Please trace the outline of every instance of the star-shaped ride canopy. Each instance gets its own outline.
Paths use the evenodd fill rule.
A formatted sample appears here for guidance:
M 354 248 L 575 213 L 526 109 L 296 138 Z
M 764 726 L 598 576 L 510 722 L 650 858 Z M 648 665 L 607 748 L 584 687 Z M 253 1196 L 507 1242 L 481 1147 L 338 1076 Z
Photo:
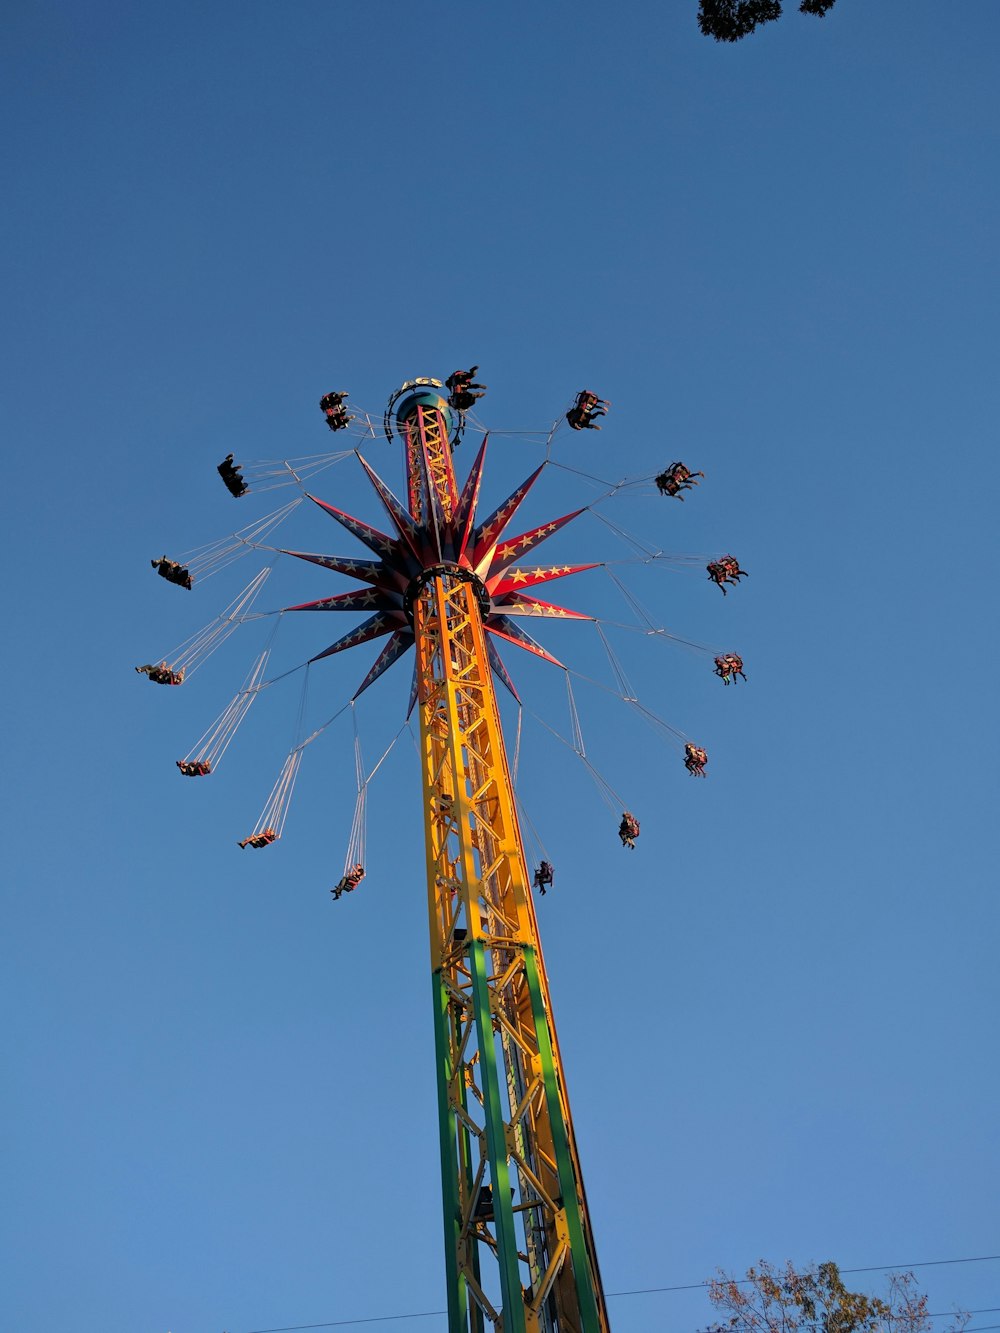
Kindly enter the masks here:
M 585 510 L 578 509 L 505 541 L 501 537 L 545 465 L 537 469 L 486 519 L 477 523 L 477 509 L 487 443 L 484 439 L 450 520 L 434 513 L 433 527 L 417 522 L 359 453 L 358 457 L 390 519 L 395 536 L 384 532 L 313 496 L 309 498 L 362 542 L 377 558 L 358 559 L 293 551 L 284 552 L 359 580 L 361 588 L 284 609 L 292 611 L 370 611 L 370 616 L 310 660 L 314 662 L 354 646 L 390 636 L 356 692 L 355 699 L 415 643 L 409 600 L 431 570 L 452 565 L 474 577 L 483 607 L 491 666 L 497 677 L 517 699 L 517 693 L 491 639 L 502 639 L 559 666 L 563 666 L 522 627 L 521 620 L 528 617 L 591 619 L 595 618 L 536 598 L 526 590 L 592 568 L 595 564 L 534 566 L 515 564 Z

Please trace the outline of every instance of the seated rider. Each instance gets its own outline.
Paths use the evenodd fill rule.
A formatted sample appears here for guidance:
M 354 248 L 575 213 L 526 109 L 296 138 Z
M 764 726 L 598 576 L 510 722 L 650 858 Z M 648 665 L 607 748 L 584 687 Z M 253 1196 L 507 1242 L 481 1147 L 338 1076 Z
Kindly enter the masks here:
M 726 590 L 724 585 L 727 581 L 728 575 L 726 568 L 721 562 L 713 561 L 706 566 L 710 580 L 716 583 L 722 590 L 725 596 Z
M 192 589 L 193 579 L 188 570 L 176 562 L 164 555 L 159 558 L 151 560 L 151 565 L 161 577 L 170 582 L 188 589 Z
M 542 860 L 535 872 L 533 886 L 538 889 L 543 896 L 546 894 L 546 886 L 551 886 L 554 878 L 554 871 L 552 865 L 545 860 Z
M 331 892 L 336 901 L 345 892 L 351 892 L 356 889 L 364 877 L 365 871 L 362 863 L 357 863 L 348 870 Z
M 660 493 L 672 497 L 684 499 L 680 492 L 689 489 L 698 484 L 696 478 L 705 477 L 703 472 L 692 473 L 682 462 L 675 462 L 655 478 L 655 483 Z
M 348 413 L 344 404 L 349 395 L 347 392 L 329 392 L 322 397 L 319 405 L 325 414 L 328 427 L 334 431 L 346 428 L 349 422 L 355 418 Z
M 619 836 L 624 847 L 635 850 L 635 839 L 639 836 L 640 828 L 639 823 L 631 813 L 627 811 L 623 814 L 619 830 Z
M 217 466 L 217 470 L 228 490 L 236 499 L 247 493 L 249 489 L 241 474 L 241 467 L 233 462 L 235 456 L 231 453 Z
M 707 752 L 702 748 L 695 746 L 691 743 L 685 743 L 685 766 L 692 776 L 705 776 L 704 768 L 708 760 Z
M 743 662 L 741 657 L 734 653 L 720 655 L 715 658 L 715 674 L 721 677 L 725 685 L 729 685 L 731 676 L 734 680 L 737 675 L 746 680 L 743 670 Z
M 147 664 L 135 667 L 136 673 L 145 674 L 151 682 L 168 685 L 179 685 L 183 683 L 185 672 L 185 668 L 175 671 L 168 666 L 167 662 L 163 661 L 159 665 Z
M 261 833 L 252 835 L 237 844 L 244 850 L 248 845 L 252 848 L 259 849 L 268 846 L 276 840 L 277 834 L 273 828 L 267 827 Z
M 601 426 L 596 423 L 596 417 L 605 415 L 610 404 L 590 391 L 584 390 L 578 393 L 575 405 L 566 413 L 566 418 L 571 428 L 578 430 L 587 428 L 600 430 Z
M 730 555 L 725 555 L 720 560 L 711 562 L 707 567 L 709 578 L 718 585 L 725 596 L 726 592 L 725 583 L 737 583 L 741 577 L 748 576 L 746 571 L 741 569 L 736 558 Z
M 477 400 L 483 396 L 487 388 L 484 384 L 475 382 L 474 378 L 479 368 L 477 364 L 466 371 L 456 370 L 445 380 L 445 386 L 449 391 L 449 404 L 457 410 L 468 411 Z
M 179 769 L 182 775 L 191 777 L 208 775 L 212 772 L 210 762 L 197 760 L 191 761 L 185 761 L 176 761 L 176 765 Z

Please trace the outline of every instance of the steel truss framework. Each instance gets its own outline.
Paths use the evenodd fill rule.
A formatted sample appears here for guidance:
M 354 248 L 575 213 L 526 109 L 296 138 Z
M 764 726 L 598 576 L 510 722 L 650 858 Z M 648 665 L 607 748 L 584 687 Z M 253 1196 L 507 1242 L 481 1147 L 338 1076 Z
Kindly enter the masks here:
M 593 565 L 515 565 L 580 513 L 579 509 L 509 539 L 502 535 L 543 468 L 538 468 L 489 517 L 476 521 L 486 447 L 484 438 L 461 492 L 456 485 L 451 451 L 464 424 L 440 395 L 441 382 L 424 378 L 405 383 L 390 399 L 383 422 L 390 440 L 394 420 L 404 445 L 407 507 L 400 503 L 364 459 L 360 459 L 396 534 L 385 533 L 314 496 L 309 497 L 375 554 L 366 560 L 298 552 L 287 553 L 355 578 L 365 587 L 284 609 L 289 611 L 371 611 L 369 617 L 310 660 L 315 661 L 388 635 L 388 640 L 354 695 L 355 699 L 413 646 L 417 663 L 411 707 L 419 705 L 450 1333 L 591 1333 L 608 1333 L 608 1324 L 504 744 L 493 679 L 517 694 L 491 639 L 501 639 L 554 663 L 556 659 L 521 626 L 524 619 L 550 616 L 591 618 L 527 594 Z
M 507 1333 L 605 1333 L 609 1327 L 575 1139 L 493 683 L 481 604 L 466 570 L 456 568 L 427 577 L 414 606 L 423 789 L 450 1333 L 482 1333 L 488 1323 Z M 437 513 L 450 522 L 457 500 L 445 409 L 416 401 L 404 419 L 410 512 L 419 522 Z

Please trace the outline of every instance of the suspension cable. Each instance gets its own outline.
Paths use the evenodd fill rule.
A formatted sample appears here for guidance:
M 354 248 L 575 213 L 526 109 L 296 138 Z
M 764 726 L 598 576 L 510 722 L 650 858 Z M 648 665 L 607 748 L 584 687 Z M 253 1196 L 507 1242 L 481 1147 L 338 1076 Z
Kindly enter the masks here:
M 582 759 L 586 759 L 586 752 L 578 713 L 572 687 L 570 675 L 567 668 L 565 676 L 571 727 L 571 734 L 573 738 L 573 747 Z
M 515 789 L 518 781 L 520 757 L 522 732 L 522 722 L 523 708 L 519 700 L 515 738 L 515 743 L 511 774 L 512 778 L 512 785 Z
M 263 649 L 253 662 L 241 688 L 216 720 L 199 739 L 182 762 L 205 764 L 209 772 L 216 769 L 255 699 L 268 682 L 264 681 L 264 674 L 281 621 L 279 614 L 267 638 Z
M 214 620 L 179 645 L 164 657 L 174 671 L 181 672 L 188 678 L 211 656 L 242 623 L 258 616 L 248 614 L 259 593 L 273 570 L 273 562 L 260 571 L 232 603 Z
M 663 554 L 662 550 L 653 547 L 649 544 L 634 536 L 604 516 L 592 504 L 590 511 L 596 519 L 613 531 L 625 542 L 647 559 L 652 559 Z
M 625 700 L 633 699 L 637 697 L 621 663 L 599 621 L 594 621 L 595 627 L 604 647 L 610 666 L 621 691 L 621 697 Z
M 344 876 L 356 864 L 365 865 L 366 837 L 366 813 L 367 791 L 364 773 L 364 767 L 357 718 L 356 702 L 351 700 L 351 709 L 355 766 L 356 794 L 355 810 L 345 859 Z
M 257 837 L 266 832 L 272 832 L 276 840 L 281 837 L 302 758 L 302 749 L 294 749 L 286 758 L 260 816 L 250 836 Z
M 627 808 L 621 798 L 599 772 L 590 760 L 574 746 L 573 742 L 568 740 L 536 713 L 529 709 L 529 714 L 557 739 L 574 753 L 580 760 L 590 774 L 595 783 L 602 798 L 613 812 Z
M 690 738 L 679 729 L 674 727 L 645 706 L 637 697 L 629 697 L 619 693 L 612 687 L 601 681 L 570 668 L 566 668 L 573 676 L 611 694 L 629 706 L 664 738 L 668 738 L 672 745 L 680 744 L 681 749 Z
M 533 841 L 534 845 L 531 849 L 533 852 L 537 850 L 541 855 L 531 857 L 531 861 L 548 860 L 551 864 L 551 858 L 534 823 L 531 819 L 526 807 L 521 797 L 515 792 L 515 802 L 520 819 L 526 824 L 529 831 L 529 835 Z
M 726 650 L 721 648 L 713 647 L 689 640 L 673 634 L 664 627 L 649 628 L 625 622 L 620 622 L 604 617 L 594 617 L 594 623 L 611 628 L 627 630 L 633 633 L 639 633 L 645 636 L 664 639 L 701 654 L 716 655 Z
M 301 739 L 303 728 L 309 681 L 309 670 L 307 664 L 296 716 L 292 747 L 285 759 L 282 768 L 250 837 L 256 837 L 268 831 L 278 840 L 282 836 L 303 755 L 305 744 Z
M 253 549 L 262 538 L 275 530 L 303 502 L 300 496 L 268 515 L 227 536 L 182 554 L 178 562 L 186 568 L 192 579 L 201 582 L 230 565 Z
M 353 456 L 353 449 L 328 454 L 304 456 L 278 460 L 253 460 L 238 464 L 248 491 L 256 494 L 295 484 L 307 478 L 311 478 L 349 457 Z
M 363 762 L 358 724 L 353 700 L 351 705 L 354 722 L 354 745 L 357 794 L 355 809 L 345 862 L 344 875 L 356 864 L 366 866 L 367 828 L 367 799 L 368 787 L 397 743 L 404 730 L 409 730 L 413 734 L 408 721 L 404 721 L 375 765 L 366 777 Z
M 619 591 L 627 604 L 646 625 L 649 630 L 654 631 L 658 628 L 643 606 L 620 578 L 614 573 L 613 569 L 605 567 L 607 575 Z

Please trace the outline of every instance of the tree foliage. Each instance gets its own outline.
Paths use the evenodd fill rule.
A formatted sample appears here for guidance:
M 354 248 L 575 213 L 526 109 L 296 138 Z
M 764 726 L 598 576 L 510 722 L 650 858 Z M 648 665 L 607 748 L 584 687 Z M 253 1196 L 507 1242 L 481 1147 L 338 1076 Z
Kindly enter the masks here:
M 749 35 L 759 26 L 778 19 L 782 12 L 782 0 L 699 0 L 698 23 L 702 33 L 719 41 L 735 42 Z M 823 18 L 837 0 L 801 0 L 799 7 L 800 12 Z
M 919 1293 L 912 1273 L 891 1274 L 885 1299 L 848 1291 L 836 1264 L 829 1262 L 797 1271 L 790 1262 L 780 1270 L 763 1261 L 758 1267 L 748 1269 L 746 1279 L 738 1280 L 723 1274 L 709 1282 L 709 1295 L 715 1309 L 726 1317 L 701 1333 L 930 1333 L 933 1323 L 927 1311 L 927 1296 Z M 957 1311 L 946 1333 L 962 1333 L 970 1317 Z

